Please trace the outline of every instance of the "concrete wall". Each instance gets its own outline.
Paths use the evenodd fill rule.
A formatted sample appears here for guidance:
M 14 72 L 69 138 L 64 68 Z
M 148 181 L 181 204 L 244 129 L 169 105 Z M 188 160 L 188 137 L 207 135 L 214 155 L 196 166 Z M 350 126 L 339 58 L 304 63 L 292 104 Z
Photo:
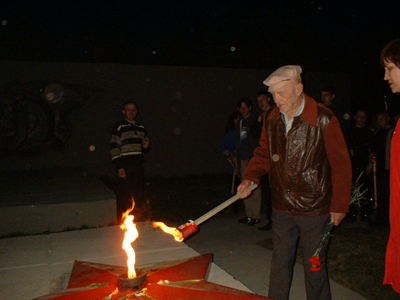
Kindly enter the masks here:
M 17 62 L 1 61 L 0 66 L 1 81 L 0 86 L 3 90 L 16 83 L 20 86 L 28 85 L 39 93 L 50 83 L 56 83 L 85 96 L 84 106 L 71 111 L 68 116 L 72 136 L 65 147 L 57 147 L 51 144 L 37 148 L 26 148 L 17 153 L 1 157 L 0 166 L 2 170 L 13 170 L 47 168 L 82 167 L 95 176 L 112 175 L 114 170 L 110 162 L 109 145 L 110 132 L 113 124 L 122 118 L 121 106 L 127 99 L 132 99 L 139 104 L 139 112 L 138 121 L 145 125 L 152 142 L 151 152 L 146 155 L 146 176 L 179 176 L 197 174 L 220 173 L 228 170 L 228 163 L 220 152 L 221 138 L 229 115 L 235 108 L 236 101 L 241 97 L 251 97 L 258 113 L 255 97 L 256 92 L 266 88 L 262 83 L 272 70 L 231 69 L 107 64 L 51 63 L 39 62 Z M 344 111 L 350 111 L 351 80 L 348 74 L 313 73 L 305 70 L 303 78 L 306 92 L 313 97 L 319 98 L 318 88 L 325 83 L 332 83 L 337 86 L 339 103 Z M 94 152 L 88 149 L 91 145 L 95 146 Z

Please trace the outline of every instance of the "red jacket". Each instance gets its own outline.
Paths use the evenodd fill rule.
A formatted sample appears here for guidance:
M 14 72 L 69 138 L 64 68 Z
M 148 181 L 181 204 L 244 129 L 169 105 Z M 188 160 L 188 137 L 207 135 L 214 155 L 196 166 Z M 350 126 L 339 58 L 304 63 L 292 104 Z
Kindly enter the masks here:
M 390 235 L 387 247 L 386 258 L 384 284 L 392 285 L 393 289 L 398 293 L 400 293 L 400 220 L 400 162 L 400 122 L 398 122 L 392 140 L 391 146 L 390 169 Z
M 348 151 L 338 120 L 331 111 L 311 98 L 304 94 L 305 98 L 305 106 L 300 116 L 294 118 L 292 127 L 287 134 L 284 119 L 278 108 L 274 109 L 264 124 L 259 147 L 255 149 L 254 155 L 245 171 L 244 178 L 258 183 L 261 176 L 269 172 L 272 195 L 273 207 L 295 215 L 316 216 L 331 212 L 344 213 L 348 211 L 352 186 L 351 163 Z

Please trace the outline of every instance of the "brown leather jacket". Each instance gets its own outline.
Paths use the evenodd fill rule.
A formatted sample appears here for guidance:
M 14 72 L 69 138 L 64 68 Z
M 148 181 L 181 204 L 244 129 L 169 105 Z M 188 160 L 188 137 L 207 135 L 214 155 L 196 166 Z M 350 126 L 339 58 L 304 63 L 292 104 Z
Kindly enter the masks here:
M 348 211 L 351 192 L 351 163 L 348 151 L 338 120 L 331 111 L 311 98 L 304 94 L 305 98 L 305 105 L 302 114 L 294 119 L 293 124 L 287 135 L 283 117 L 278 108 L 274 109 L 268 119 L 264 121 L 264 125 L 259 147 L 254 152 L 254 156 L 247 167 L 244 178 L 259 183 L 259 178 L 269 171 L 270 182 L 272 191 L 273 208 L 280 210 L 284 210 L 290 214 L 310 216 L 322 215 L 331 211 L 339 213 Z

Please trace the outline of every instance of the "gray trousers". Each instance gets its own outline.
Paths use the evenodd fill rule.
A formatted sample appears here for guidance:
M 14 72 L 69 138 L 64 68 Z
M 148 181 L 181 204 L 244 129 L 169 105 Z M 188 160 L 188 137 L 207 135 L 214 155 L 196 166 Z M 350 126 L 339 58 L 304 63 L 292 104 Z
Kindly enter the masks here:
M 326 266 L 326 255 L 327 245 L 322 249 L 320 254 L 321 266 L 321 271 L 310 271 L 311 264 L 308 260 L 314 253 L 322 239 L 322 235 L 326 228 L 326 224 L 330 223 L 330 214 L 315 217 L 295 216 L 279 210 L 273 209 L 272 218 L 273 244 L 273 252 L 270 277 L 269 290 L 269 297 L 278 300 L 288 300 L 293 274 L 293 269 L 296 257 L 297 242 L 302 249 L 303 253 L 305 284 L 307 300 L 330 300 L 331 296 L 328 276 Z
M 255 219 L 261 219 L 261 206 L 262 202 L 261 197 L 261 191 L 260 187 L 257 187 L 250 195 L 250 196 L 244 199 L 244 204 L 245 208 L 246 216 L 247 217 Z M 244 175 L 248 162 L 247 160 L 241 160 L 240 165 L 240 171 L 242 176 Z

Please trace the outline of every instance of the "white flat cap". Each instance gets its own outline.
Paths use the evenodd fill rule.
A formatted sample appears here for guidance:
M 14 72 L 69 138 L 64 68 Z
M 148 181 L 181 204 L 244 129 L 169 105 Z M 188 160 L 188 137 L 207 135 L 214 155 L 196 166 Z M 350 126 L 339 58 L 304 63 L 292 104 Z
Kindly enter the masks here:
M 300 66 L 294 65 L 287 65 L 279 68 L 269 75 L 268 78 L 263 81 L 263 83 L 269 87 L 268 92 L 272 92 L 284 86 L 286 83 L 294 78 L 298 77 L 302 72 L 302 70 Z

